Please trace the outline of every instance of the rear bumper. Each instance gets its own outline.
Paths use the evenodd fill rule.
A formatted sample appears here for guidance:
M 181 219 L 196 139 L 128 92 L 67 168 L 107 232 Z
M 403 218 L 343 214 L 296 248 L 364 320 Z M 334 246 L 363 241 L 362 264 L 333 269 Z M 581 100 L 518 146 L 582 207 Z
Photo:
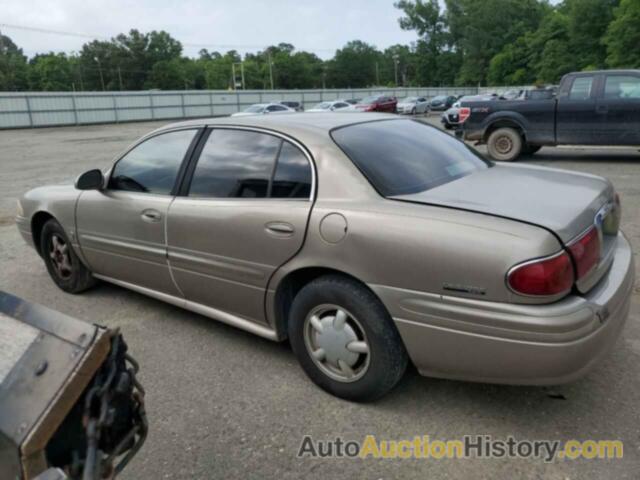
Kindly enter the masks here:
M 586 296 L 572 295 L 551 305 L 518 305 L 457 298 L 378 286 L 371 286 L 389 309 L 412 360 L 422 375 L 429 376 L 495 383 L 542 385 L 565 383 L 583 376 L 607 354 L 620 334 L 628 315 L 635 273 L 631 247 L 621 233 L 617 241 L 615 258 L 609 272 Z

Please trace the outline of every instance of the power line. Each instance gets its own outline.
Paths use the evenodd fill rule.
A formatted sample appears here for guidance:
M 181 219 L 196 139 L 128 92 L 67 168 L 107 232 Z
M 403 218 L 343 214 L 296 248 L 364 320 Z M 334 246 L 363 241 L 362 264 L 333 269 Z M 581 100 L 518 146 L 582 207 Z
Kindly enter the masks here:
M 110 41 L 112 38 L 106 36 L 76 32 L 57 30 L 13 24 L 0 23 L 0 28 L 5 28 L 32 32 L 52 35 L 67 36 L 82 38 L 105 40 Z M 194 48 L 202 48 L 225 49 L 229 50 L 238 49 L 246 50 L 259 49 L 267 49 L 270 45 L 232 44 L 218 44 L 196 43 L 184 43 L 180 42 L 183 47 Z M 335 49 L 317 48 L 310 49 L 304 48 L 296 48 L 296 50 L 314 52 L 335 52 Z

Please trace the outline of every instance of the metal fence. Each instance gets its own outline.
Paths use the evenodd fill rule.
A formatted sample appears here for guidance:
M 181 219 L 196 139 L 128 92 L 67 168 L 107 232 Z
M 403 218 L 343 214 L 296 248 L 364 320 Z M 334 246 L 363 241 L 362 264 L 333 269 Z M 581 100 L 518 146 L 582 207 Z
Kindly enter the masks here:
M 469 95 L 492 89 L 471 87 L 445 87 L 437 88 L 355 89 L 325 90 L 267 90 L 225 91 L 215 90 L 179 91 L 85 92 L 0 92 L 0 129 L 124 122 L 205 117 L 227 115 L 241 110 L 254 103 L 289 100 L 302 102 L 306 109 L 323 100 L 359 98 L 382 94 L 400 97 L 410 96 Z

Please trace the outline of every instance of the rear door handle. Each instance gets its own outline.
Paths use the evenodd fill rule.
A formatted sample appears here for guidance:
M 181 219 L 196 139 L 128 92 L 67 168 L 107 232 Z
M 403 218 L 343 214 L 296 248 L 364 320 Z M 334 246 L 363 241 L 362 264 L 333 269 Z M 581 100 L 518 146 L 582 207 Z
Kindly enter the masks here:
M 292 225 L 286 222 L 281 222 L 275 221 L 277 222 L 270 222 L 265 225 L 265 229 L 270 233 L 279 235 L 284 236 L 290 236 L 294 233 L 295 229 Z
M 162 218 L 162 216 L 160 212 L 156 210 L 152 209 L 145 209 L 141 214 L 141 216 L 142 220 L 150 223 L 154 223 L 159 222 Z

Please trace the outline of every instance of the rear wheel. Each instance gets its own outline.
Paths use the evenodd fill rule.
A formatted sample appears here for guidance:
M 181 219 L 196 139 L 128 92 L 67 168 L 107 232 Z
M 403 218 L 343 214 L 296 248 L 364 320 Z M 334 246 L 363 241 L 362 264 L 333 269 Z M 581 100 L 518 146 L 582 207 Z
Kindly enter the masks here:
M 402 377 L 409 361 L 401 339 L 386 309 L 373 293 L 356 281 L 337 275 L 327 275 L 314 280 L 301 289 L 294 299 L 289 316 L 288 332 L 292 347 L 305 373 L 319 386 L 331 394 L 353 401 L 370 401 L 380 397 L 392 389 Z
M 60 224 L 54 219 L 50 219 L 45 224 L 42 230 L 40 242 L 40 250 L 49 274 L 59 288 L 69 293 L 79 293 L 95 285 L 96 281 L 92 276 L 90 271 L 84 266 L 73 250 L 70 242 Z
M 494 160 L 501 161 L 515 161 L 522 151 L 523 143 L 521 135 L 516 129 L 504 127 L 506 128 L 498 128 L 490 134 L 487 143 L 488 153 Z

